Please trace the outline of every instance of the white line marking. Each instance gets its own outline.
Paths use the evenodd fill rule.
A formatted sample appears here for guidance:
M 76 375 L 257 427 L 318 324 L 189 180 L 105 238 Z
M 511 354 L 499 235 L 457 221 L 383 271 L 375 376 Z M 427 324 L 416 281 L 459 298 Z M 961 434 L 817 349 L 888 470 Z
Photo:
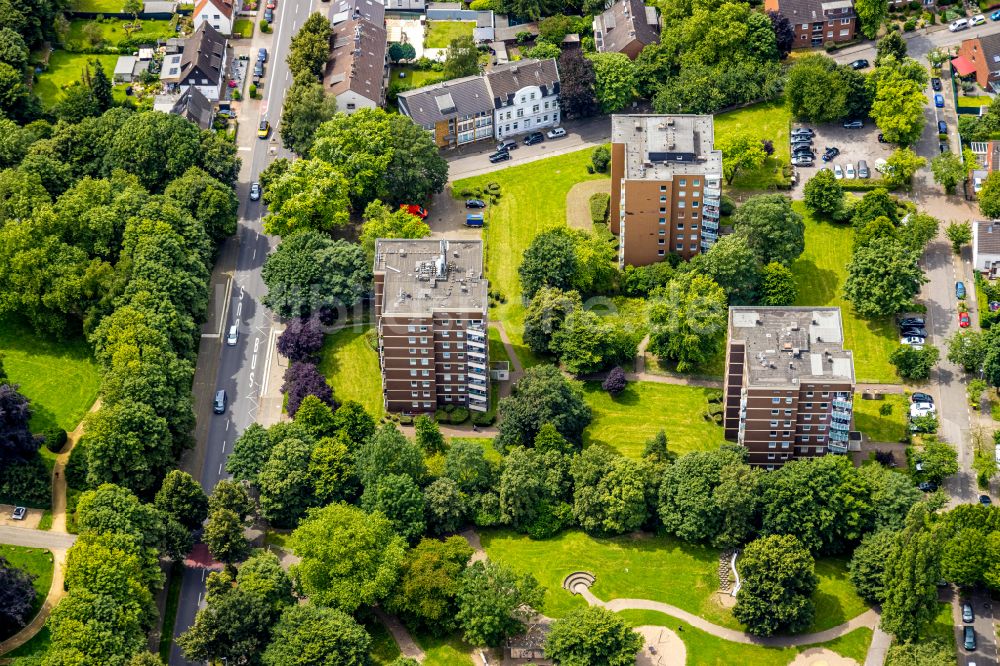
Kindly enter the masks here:
M 227 441 L 223 440 L 222 445 L 222 451 L 224 454 L 225 450 L 226 442 Z
M 251 258 L 255 260 L 256 254 L 258 249 L 254 248 L 253 257 Z
M 202 595 L 203 594 L 199 593 L 198 598 L 197 605 L 200 606 L 201 604 Z
M 224 308 L 220 322 L 218 337 L 220 337 L 224 329 L 229 305 L 233 283 L 232 276 L 227 281 L 226 291 L 224 299 Z
M 229 425 L 230 423 L 227 419 L 225 426 L 225 430 L 228 431 Z
M 239 300 L 242 300 L 244 295 L 244 288 L 241 284 L 240 289 Z
M 200 335 L 203 338 L 219 338 L 221 334 L 214 333 L 210 333 L 206 334 L 204 333 Z
M 254 383 L 254 374 L 252 371 L 250 374 L 249 380 L 249 384 L 251 388 L 253 387 Z
M 272 352 L 275 346 L 273 339 L 275 335 L 275 329 L 271 328 L 268 339 L 268 346 L 263 370 L 264 374 L 264 378 L 262 382 L 260 394 L 262 398 L 266 393 L 269 377 L 269 371 L 272 359 Z
M 255 355 L 258 351 L 259 345 L 259 337 L 256 337 L 255 339 L 253 351 Z
M 236 314 L 238 320 L 241 315 L 242 301 L 239 301 L 237 305 Z
M 221 476 L 222 472 L 222 467 L 223 467 L 222 463 L 220 463 L 219 468 L 218 474 Z
M 238 151 L 246 152 L 250 152 L 252 151 L 252 147 L 244 146 L 238 147 Z
M 251 369 L 254 370 L 256 365 L 257 358 L 257 354 L 253 354 L 252 358 Z

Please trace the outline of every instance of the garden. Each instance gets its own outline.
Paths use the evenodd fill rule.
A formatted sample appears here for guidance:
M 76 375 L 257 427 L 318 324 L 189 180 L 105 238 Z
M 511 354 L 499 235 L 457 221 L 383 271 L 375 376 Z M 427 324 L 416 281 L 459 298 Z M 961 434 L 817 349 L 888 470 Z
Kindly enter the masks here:
M 33 89 L 45 107 L 50 107 L 58 103 L 62 98 L 64 89 L 81 80 L 84 70 L 95 60 L 99 61 L 110 80 L 119 55 L 75 53 L 58 50 L 50 54 L 47 69 L 39 75 Z M 116 102 L 124 101 L 126 84 L 118 84 L 113 87 Z
M 384 412 L 381 378 L 378 355 L 369 340 L 374 329 L 369 325 L 350 325 L 326 337 L 320 356 L 319 370 L 333 388 L 335 399 L 341 403 L 352 400 L 361 404 L 369 414 L 377 418 L 381 417 Z
M 860 394 L 856 394 L 853 405 L 854 420 L 856 429 L 866 434 L 871 440 L 879 442 L 899 442 L 907 435 L 908 400 L 904 394 L 884 394 L 881 400 L 863 400 Z
M 34 617 L 41 608 L 51 586 L 54 566 L 52 554 L 46 549 L 4 545 L 0 545 L 0 556 L 15 568 L 24 570 L 35 578 L 31 583 L 35 591 L 35 597 L 29 615 L 29 620 Z M 0 633 L 0 641 L 9 637 Z
M 782 174 L 782 167 L 788 164 L 790 158 L 788 137 L 791 120 L 791 114 L 784 97 L 779 97 L 774 100 L 760 103 L 714 116 L 715 140 L 717 144 L 727 137 L 740 132 L 747 132 L 755 136 L 772 141 L 774 153 L 759 170 L 738 174 L 731 187 L 738 190 L 765 190 L 788 181 Z
M 427 22 L 427 31 L 424 43 L 424 48 L 448 48 L 452 41 L 467 36 L 471 38 L 476 24 L 472 21 L 440 21 L 432 20 Z
M 109 18 L 101 20 L 78 19 L 70 21 L 69 30 L 64 40 L 65 49 L 69 51 L 82 51 L 115 47 L 122 39 L 132 43 L 147 43 L 154 44 L 159 40 L 176 36 L 176 22 L 171 20 L 141 20 L 139 29 L 127 34 L 123 26 L 129 21 L 117 18 Z

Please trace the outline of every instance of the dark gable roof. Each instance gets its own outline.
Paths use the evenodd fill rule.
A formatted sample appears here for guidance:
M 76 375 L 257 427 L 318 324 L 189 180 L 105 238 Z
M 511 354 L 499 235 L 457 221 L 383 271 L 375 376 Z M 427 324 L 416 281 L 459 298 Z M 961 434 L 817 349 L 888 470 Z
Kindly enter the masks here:
M 385 27 L 385 8 L 381 0 L 338 0 L 330 4 L 329 17 L 334 25 L 346 21 L 364 19 L 378 26 Z
M 978 38 L 983 55 L 987 68 L 991 72 L 1000 70 L 1000 33 L 984 34 Z
M 559 76 L 555 59 L 539 60 L 528 59 L 495 66 L 486 75 L 493 99 L 495 108 L 501 108 L 511 104 L 516 93 L 523 88 L 529 86 L 540 86 L 543 97 L 559 93 Z
M 787 18 L 793 25 L 808 22 L 816 22 L 828 20 L 826 9 L 834 10 L 836 6 L 843 4 L 850 5 L 848 13 L 832 13 L 828 18 L 849 18 L 854 16 L 853 2 L 845 2 L 841 0 L 778 0 L 779 13 Z
M 171 113 L 181 116 L 196 124 L 203 129 L 210 129 L 213 115 L 213 105 L 196 87 L 192 86 L 183 93 L 173 107 Z
M 1000 254 L 1000 223 L 992 221 L 979 221 L 974 223 L 977 225 L 977 252 L 983 254 Z
M 182 51 L 181 68 L 181 83 L 194 83 L 190 79 L 207 79 L 212 83 L 217 85 L 221 82 L 223 74 L 222 68 L 227 41 L 225 37 L 205 21 L 186 42 Z
M 383 90 L 387 45 L 387 31 L 381 24 L 376 24 L 362 19 L 338 22 L 333 28 L 333 47 L 324 72 L 323 82 L 328 92 L 336 96 L 351 90 L 379 105 L 383 102 Z
M 430 126 L 453 116 L 473 116 L 480 113 L 492 113 L 493 107 L 492 96 L 482 76 L 469 76 L 399 93 L 398 104 L 403 113 L 413 119 L 416 124 L 423 126 Z
M 617 0 L 598 17 L 598 25 L 602 27 L 600 44 L 598 50 L 602 52 L 622 52 L 630 43 L 637 41 L 644 45 L 659 42 L 659 19 L 655 7 L 648 7 L 640 0 Z

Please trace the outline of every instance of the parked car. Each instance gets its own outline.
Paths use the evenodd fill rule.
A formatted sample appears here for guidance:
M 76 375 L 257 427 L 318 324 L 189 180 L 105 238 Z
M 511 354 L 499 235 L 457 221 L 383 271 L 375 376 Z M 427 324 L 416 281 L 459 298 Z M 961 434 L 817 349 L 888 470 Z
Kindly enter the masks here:
M 850 63 L 851 69 L 858 70 L 867 68 L 871 65 L 867 59 L 858 59 Z
M 996 21 L 1000 20 L 1000 10 L 997 10 L 990 14 L 990 19 L 994 21 Z
M 935 492 L 938 488 L 937 484 L 929 481 L 925 481 L 917 484 L 918 489 L 924 492 Z
M 858 163 L 858 177 L 864 179 L 870 178 L 870 171 L 867 164 L 865 160 L 860 160 Z
M 515 149 L 518 147 L 518 143 L 513 139 L 504 139 L 498 143 L 496 148 L 497 152 L 503 151 L 507 151 Z
M 970 326 L 970 318 L 968 312 L 960 312 L 958 316 L 959 327 L 966 328 Z
M 934 101 L 935 107 L 940 108 L 944 108 L 944 97 L 940 94 L 934 94 Z
M 258 60 L 255 64 L 253 74 L 257 77 L 263 77 L 264 73 L 264 67 L 263 62 Z
M 429 213 L 425 208 L 415 204 L 401 204 L 399 209 L 425 220 Z
M 921 327 L 925 325 L 925 320 L 921 317 L 907 317 L 899 320 L 898 324 L 902 327 L 913 326 L 921 326 Z
M 547 138 L 551 139 L 563 137 L 566 135 L 566 129 L 559 127 L 549 130 L 546 134 Z
M 987 22 L 986 17 L 982 14 L 978 14 L 971 17 L 970 22 L 972 26 L 976 26 L 984 24 Z
M 846 166 L 845 173 L 845 177 L 848 179 L 854 179 L 857 177 L 854 165 L 852 162 L 848 162 Z
M 524 137 L 524 145 L 528 146 L 540 143 L 544 140 L 544 135 L 540 132 L 533 132 Z
M 846 129 L 862 129 L 864 126 L 864 122 L 861 120 L 851 120 L 843 122 L 843 127 Z
M 940 78 L 934 76 L 931 80 L 931 86 L 934 91 L 942 91 L 942 84 Z
M 922 350 L 926 338 L 915 336 L 905 336 L 900 338 L 900 344 L 910 346 L 917 350 Z
M 840 150 L 835 147 L 826 147 L 824 153 L 824 161 L 829 161 L 840 154 Z
M 251 201 L 258 201 L 261 197 L 261 185 L 257 182 L 251 183 L 249 194 Z
M 800 156 L 805 156 L 811 159 L 815 159 L 815 154 L 811 148 L 806 146 L 807 147 L 802 147 L 793 149 L 792 153 L 793 157 Z
M 936 414 L 936 407 L 931 403 L 912 403 L 910 407 L 910 417 L 915 418 Z
M 992 501 L 989 495 L 983 494 L 979 496 L 979 503 L 985 506 L 991 505 Z
M 922 402 L 927 403 L 934 404 L 934 400 L 932 396 L 926 393 L 920 392 L 916 392 L 911 395 L 911 402 Z
M 949 25 L 949 30 L 952 32 L 957 32 L 969 28 L 969 22 L 966 18 L 962 18 L 954 21 Z
M 843 170 L 839 164 L 834 165 L 834 173 L 835 179 L 843 179 L 844 175 Z
M 265 119 L 260 122 L 257 133 L 259 138 L 264 139 L 268 138 L 271 128 L 268 120 Z
M 235 346 L 238 341 L 238 325 L 234 324 L 229 329 L 227 334 L 226 341 L 227 346 Z
M 272 10 L 276 8 L 276 0 L 268 0 L 268 1 L 265 6 L 267 9 L 271 9 Z
M 963 645 L 966 650 L 973 651 L 976 649 L 976 640 L 974 628 L 970 626 L 966 626 L 964 629 L 964 638 Z
M 956 283 L 955 291 L 956 289 L 956 297 L 960 300 L 966 298 L 966 290 L 965 286 L 963 282 L 960 281 Z
M 265 8 L 264 15 L 264 19 L 269 23 L 273 22 L 273 8 Z
M 791 165 L 798 167 L 810 167 L 814 165 L 814 161 L 813 157 L 806 155 L 802 156 L 793 156 L 791 160 Z
M 902 336 L 907 337 L 917 337 L 926 338 L 927 334 L 926 329 L 922 327 L 915 327 L 902 327 L 900 332 Z
M 812 147 L 813 143 L 812 139 L 803 137 L 799 138 L 793 138 L 790 144 L 793 149 L 799 147 Z
M 489 156 L 489 161 L 492 163 L 496 163 L 510 159 L 510 154 L 506 151 L 497 151 Z
M 968 623 L 970 624 L 974 622 L 974 616 L 973 609 L 970 603 L 962 603 L 962 619 L 964 623 Z
M 947 134 L 948 129 L 946 121 L 940 119 L 937 124 L 939 134 Z
M 11 517 L 14 520 L 24 520 L 26 513 L 26 507 L 20 506 L 16 506 L 13 511 Z
M 878 158 L 875 162 L 874 167 L 875 171 L 881 173 L 885 173 L 887 162 L 884 158 Z
M 889 142 L 885 137 L 883 133 L 879 133 L 877 136 L 877 139 L 879 143 L 889 143 Z
M 466 208 L 485 208 L 486 204 L 484 200 L 478 199 L 467 199 L 465 203 Z
M 813 129 L 806 127 L 799 127 L 791 129 L 791 137 L 800 136 L 807 136 L 811 138 L 815 136 L 815 132 Z
M 213 412 L 216 414 L 222 414 L 225 412 L 227 403 L 227 396 L 225 390 L 217 390 L 213 403 Z
M 268 53 L 266 48 L 260 47 L 258 53 L 257 60 L 261 62 L 266 62 L 268 58 Z

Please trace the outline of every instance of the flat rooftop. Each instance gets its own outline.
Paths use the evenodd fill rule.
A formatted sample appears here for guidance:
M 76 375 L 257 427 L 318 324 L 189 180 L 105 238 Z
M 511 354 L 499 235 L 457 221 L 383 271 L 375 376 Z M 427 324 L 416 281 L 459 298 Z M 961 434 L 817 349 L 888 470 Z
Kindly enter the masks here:
M 731 307 L 729 311 L 729 339 L 745 342 L 746 348 L 746 371 L 750 386 L 797 386 L 803 382 L 854 382 L 853 352 L 843 349 L 843 333 L 840 309 L 835 307 Z
M 722 152 L 714 149 L 714 124 L 712 115 L 657 115 L 635 114 L 633 115 L 612 115 L 612 143 L 625 145 L 626 162 L 625 167 L 625 178 L 639 180 L 670 180 L 676 175 L 699 174 L 716 174 L 722 178 Z
M 384 275 L 382 313 L 392 315 L 428 315 L 438 311 L 468 311 L 481 312 L 485 317 L 488 306 L 488 282 L 483 275 L 483 245 L 481 240 L 432 240 L 380 239 L 376 242 L 375 273 Z

